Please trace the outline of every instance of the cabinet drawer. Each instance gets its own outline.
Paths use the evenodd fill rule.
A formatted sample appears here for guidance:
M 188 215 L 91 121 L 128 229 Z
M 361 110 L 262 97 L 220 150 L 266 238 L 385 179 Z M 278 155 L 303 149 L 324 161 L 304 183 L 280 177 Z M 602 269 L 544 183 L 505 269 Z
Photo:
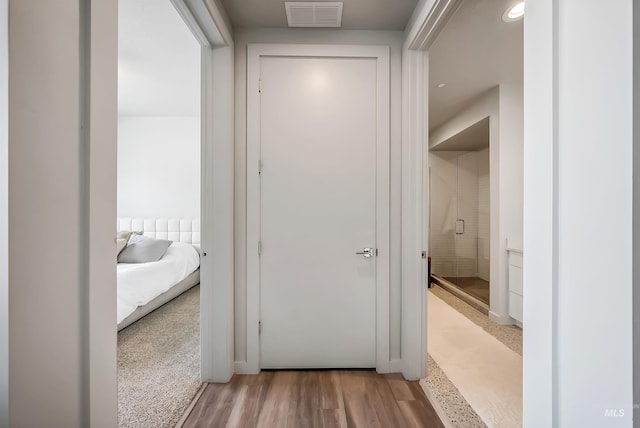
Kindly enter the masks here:
M 523 269 L 514 265 L 510 265 L 508 275 L 509 291 L 517 294 L 521 296 L 523 295 Z
M 509 315 L 513 318 L 523 323 L 523 301 L 522 296 L 511 292 L 509 294 Z

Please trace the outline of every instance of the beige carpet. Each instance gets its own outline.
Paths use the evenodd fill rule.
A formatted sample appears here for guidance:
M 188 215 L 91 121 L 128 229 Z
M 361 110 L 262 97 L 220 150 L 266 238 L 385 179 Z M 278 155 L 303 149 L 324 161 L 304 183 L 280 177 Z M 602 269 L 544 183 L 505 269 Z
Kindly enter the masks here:
M 200 387 L 199 304 L 199 285 L 190 290 L 118 333 L 118 427 L 137 428 L 154 428 L 173 427 L 181 417 Z

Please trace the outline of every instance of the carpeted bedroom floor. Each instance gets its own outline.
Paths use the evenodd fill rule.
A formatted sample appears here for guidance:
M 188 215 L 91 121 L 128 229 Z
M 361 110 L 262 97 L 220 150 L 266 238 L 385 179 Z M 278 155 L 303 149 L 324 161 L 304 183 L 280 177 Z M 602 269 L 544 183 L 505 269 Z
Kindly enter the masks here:
M 153 428 L 174 427 L 201 386 L 200 377 L 199 314 L 199 284 L 120 332 L 118 336 L 118 425 L 122 428 Z

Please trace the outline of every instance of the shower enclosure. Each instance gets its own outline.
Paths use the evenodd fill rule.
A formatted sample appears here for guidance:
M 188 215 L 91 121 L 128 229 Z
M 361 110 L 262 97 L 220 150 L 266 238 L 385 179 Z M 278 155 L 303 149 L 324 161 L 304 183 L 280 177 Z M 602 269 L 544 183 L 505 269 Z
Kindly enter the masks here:
M 489 165 L 489 147 L 478 150 L 470 151 L 430 151 L 430 252 L 432 277 L 443 286 L 462 292 L 487 305 L 489 301 L 490 214 L 489 209 L 490 194 Z

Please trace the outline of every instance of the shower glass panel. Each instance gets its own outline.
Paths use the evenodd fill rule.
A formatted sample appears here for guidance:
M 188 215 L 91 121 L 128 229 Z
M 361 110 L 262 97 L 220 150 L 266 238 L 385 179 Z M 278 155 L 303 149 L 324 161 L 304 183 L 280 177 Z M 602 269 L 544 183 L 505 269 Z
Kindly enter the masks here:
M 488 149 L 468 152 L 440 151 L 430 153 L 430 203 L 431 207 L 430 226 L 430 252 L 433 274 L 475 298 L 489 304 L 489 156 Z

